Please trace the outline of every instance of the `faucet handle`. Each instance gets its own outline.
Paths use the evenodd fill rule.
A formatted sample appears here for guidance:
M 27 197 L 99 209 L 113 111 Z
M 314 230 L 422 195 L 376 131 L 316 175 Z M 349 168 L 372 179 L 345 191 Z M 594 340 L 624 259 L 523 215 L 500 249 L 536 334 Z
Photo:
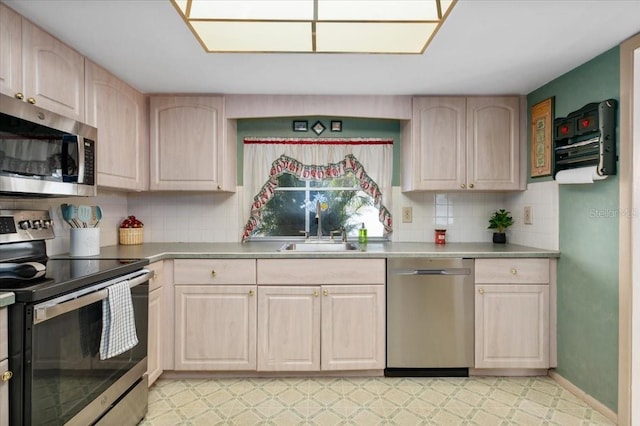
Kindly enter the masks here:
M 301 230 L 298 232 L 304 234 L 305 239 L 308 239 L 309 237 L 309 232 L 304 230 Z
M 333 240 L 334 235 L 341 235 L 343 234 L 343 230 L 341 229 L 339 230 L 331 230 L 330 233 L 330 239 Z

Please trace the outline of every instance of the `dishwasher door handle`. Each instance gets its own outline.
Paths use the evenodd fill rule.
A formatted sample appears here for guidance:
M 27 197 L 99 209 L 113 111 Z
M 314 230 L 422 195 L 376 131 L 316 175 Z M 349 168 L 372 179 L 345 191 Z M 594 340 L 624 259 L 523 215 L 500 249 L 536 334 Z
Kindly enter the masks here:
M 454 275 L 470 275 L 471 273 L 470 268 L 449 268 L 445 269 L 424 269 L 404 270 L 400 270 L 392 272 L 397 275 L 447 275 L 445 276 Z

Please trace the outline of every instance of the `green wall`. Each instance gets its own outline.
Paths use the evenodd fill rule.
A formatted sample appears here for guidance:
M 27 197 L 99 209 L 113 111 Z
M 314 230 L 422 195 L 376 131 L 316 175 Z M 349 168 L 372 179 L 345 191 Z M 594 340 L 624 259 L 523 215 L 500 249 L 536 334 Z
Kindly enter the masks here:
M 559 185 L 559 246 L 561 257 L 558 263 L 558 368 L 558 373 L 614 411 L 617 411 L 618 337 L 618 234 L 619 182 L 617 176 L 610 176 L 607 180 L 588 185 Z M 616 47 L 530 93 L 527 97 L 528 108 L 551 96 L 555 96 L 555 117 L 563 117 L 588 103 L 600 101 L 611 98 L 619 100 L 619 48 Z M 529 179 L 535 183 L 541 179 Z
M 396 120 L 350 118 L 338 117 L 315 116 L 310 117 L 267 118 L 238 120 L 237 124 L 238 144 L 238 185 L 243 185 L 243 140 L 247 137 L 285 137 L 308 138 L 391 138 L 394 142 L 394 157 L 392 185 L 400 186 L 400 122 Z M 293 120 L 303 120 L 308 121 L 309 129 L 319 120 L 326 128 L 319 136 L 311 130 L 307 132 L 293 132 L 292 127 Z M 331 120 L 342 120 L 342 132 L 330 132 L 330 124 Z

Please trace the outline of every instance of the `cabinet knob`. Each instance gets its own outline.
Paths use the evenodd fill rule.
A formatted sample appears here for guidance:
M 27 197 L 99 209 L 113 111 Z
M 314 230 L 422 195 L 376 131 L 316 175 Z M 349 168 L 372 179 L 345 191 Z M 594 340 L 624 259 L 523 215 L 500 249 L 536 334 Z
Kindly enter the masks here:
M 474 188 L 474 184 L 472 182 L 470 185 L 469 183 L 469 188 L 473 189 Z
M 465 189 L 466 185 L 464 184 L 460 184 L 460 188 L 463 189 Z
M 485 289 L 481 288 L 477 291 L 481 294 L 484 294 L 484 290 Z
M 511 273 L 512 275 L 516 275 L 517 273 L 517 269 L 515 268 L 511 268 Z
M 28 99 L 27 97 L 27 102 L 31 104 L 36 104 L 36 102 L 35 98 L 31 97 L 29 97 Z
M 1 379 L 3 382 L 7 382 L 11 379 L 13 375 L 12 371 L 7 371 L 2 374 Z
M 23 100 L 24 98 L 24 94 L 20 92 L 19 92 L 15 94 L 15 98 L 19 100 Z
M 217 189 L 220 190 L 222 189 L 222 186 L 221 185 L 217 185 Z
M 217 272 L 214 270 L 211 271 L 211 276 L 213 277 L 217 275 Z
M 324 296 L 328 296 L 329 293 L 328 290 L 324 289 L 326 290 L 323 290 L 323 294 Z
M 249 290 L 249 296 L 254 296 L 255 293 L 254 290 Z
M 318 297 L 319 295 L 318 291 L 314 291 L 313 294 L 314 297 Z

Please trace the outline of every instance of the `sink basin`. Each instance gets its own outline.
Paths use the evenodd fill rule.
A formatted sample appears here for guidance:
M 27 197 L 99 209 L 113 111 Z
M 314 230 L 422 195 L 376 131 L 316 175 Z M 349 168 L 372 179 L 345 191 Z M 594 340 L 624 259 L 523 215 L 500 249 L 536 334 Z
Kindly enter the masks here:
M 337 252 L 358 250 L 358 246 L 356 244 L 348 242 L 333 242 L 329 241 L 319 242 L 315 241 L 313 242 L 300 242 L 302 243 L 287 242 L 280 247 L 279 251 L 315 252 Z

